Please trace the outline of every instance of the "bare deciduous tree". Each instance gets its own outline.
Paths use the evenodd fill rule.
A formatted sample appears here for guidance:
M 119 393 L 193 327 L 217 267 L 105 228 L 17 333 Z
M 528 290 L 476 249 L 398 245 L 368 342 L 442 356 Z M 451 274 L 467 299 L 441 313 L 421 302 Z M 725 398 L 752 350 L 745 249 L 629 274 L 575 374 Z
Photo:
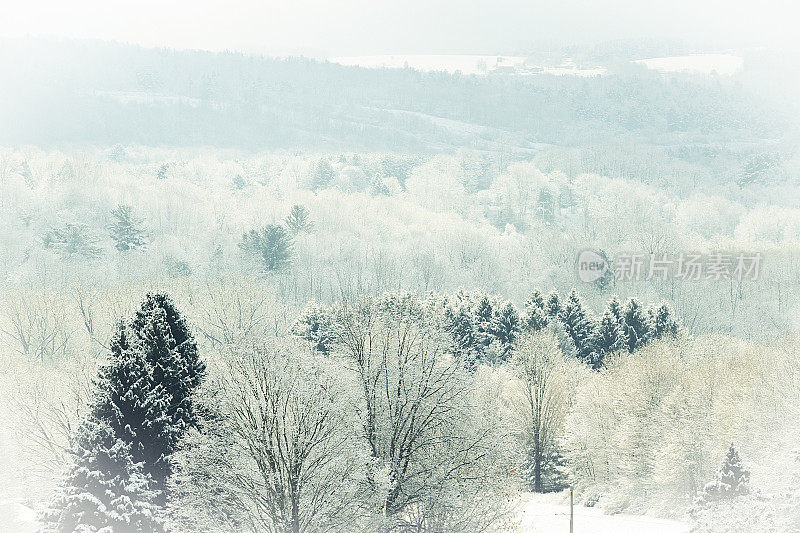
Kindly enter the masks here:
M 208 435 L 191 437 L 189 448 L 180 456 L 175 485 L 177 494 L 176 521 L 204 530 L 237 528 L 256 532 L 293 533 L 342 530 L 355 527 L 357 477 L 366 462 L 366 453 L 360 453 L 347 424 L 347 411 L 339 380 L 315 363 L 312 357 L 290 342 L 274 341 L 232 352 L 227 376 L 221 380 L 220 412 L 207 423 Z
M 569 380 L 572 373 L 567 371 L 568 363 L 564 356 L 554 335 L 546 331 L 525 337 L 513 353 L 511 370 L 516 378 L 509 392 L 509 403 L 517 426 L 521 431 L 521 438 L 524 444 L 529 481 L 535 491 L 542 492 L 545 488 L 544 471 L 556 450 L 557 439 L 562 429 L 565 416 L 569 405 L 570 385 Z
M 34 359 L 44 362 L 53 360 L 66 354 L 70 340 L 74 332 L 64 320 L 64 310 L 49 294 L 21 292 L 13 295 L 7 295 L 4 309 L 0 310 L 4 316 L 0 316 L 0 331 L 9 337 L 15 346 L 16 351 L 30 359 Z
M 462 525 L 464 530 L 479 531 L 490 526 L 498 517 L 502 506 L 492 500 L 497 479 L 493 435 L 494 425 L 476 417 L 475 376 L 465 369 L 463 362 L 452 356 L 442 327 L 434 323 L 437 315 L 426 308 L 430 303 L 406 293 L 389 293 L 378 299 L 364 301 L 338 309 L 336 333 L 341 353 L 354 369 L 363 397 L 357 408 L 362 423 L 363 435 L 374 458 L 367 479 L 380 498 L 381 514 L 388 530 L 439 531 L 445 522 L 448 529 Z M 481 488 L 479 498 L 475 490 L 476 486 Z M 490 505 L 491 511 L 479 502 Z
M 198 306 L 197 327 L 203 336 L 216 346 L 230 345 L 262 336 L 277 336 L 285 332 L 287 328 L 286 310 L 284 304 L 276 301 L 264 287 L 253 281 L 237 280 L 237 282 L 221 281 L 207 284 L 197 297 L 202 300 Z

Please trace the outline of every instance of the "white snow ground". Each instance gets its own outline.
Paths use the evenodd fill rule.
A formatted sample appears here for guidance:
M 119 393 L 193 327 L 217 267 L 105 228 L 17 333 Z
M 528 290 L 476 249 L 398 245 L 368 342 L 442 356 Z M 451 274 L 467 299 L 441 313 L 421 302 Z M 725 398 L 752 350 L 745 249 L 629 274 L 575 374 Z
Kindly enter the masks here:
M 560 76 L 571 75 L 583 77 L 591 77 L 605 74 L 606 69 L 602 67 L 580 68 L 576 66 L 572 59 L 567 59 L 559 66 L 535 66 L 526 64 L 526 57 L 522 56 L 456 55 L 409 55 L 400 54 L 394 55 L 353 56 L 328 58 L 328 61 L 347 66 L 357 66 L 365 68 L 403 68 L 407 67 L 426 72 L 446 72 L 450 73 L 461 72 L 462 74 L 485 75 L 491 72 L 505 72 L 510 74 L 523 75 L 548 74 Z
M 0 531 L 11 533 L 32 533 L 36 531 L 36 515 L 35 511 L 15 500 L 9 499 L 0 501 Z
M 621 514 L 609 515 L 603 513 L 602 509 L 585 507 L 577 505 L 574 508 L 574 533 L 688 533 L 691 525 L 678 521 L 661 519 L 643 516 Z M 523 496 L 520 509 L 520 531 L 535 533 L 569 533 L 569 505 L 560 502 L 569 499 L 562 494 L 527 494 Z
M 598 508 L 589 508 L 575 505 L 574 533 L 689 533 L 690 525 L 682 522 L 642 516 L 620 514 L 608 515 Z M 562 494 L 525 494 L 521 499 L 519 511 L 519 530 L 528 533 L 569 533 L 569 505 L 561 502 L 567 498 Z M 0 501 L 0 531 L 11 533 L 32 533 L 37 530 L 35 512 L 18 501 L 8 499 Z
M 442 71 L 452 73 L 459 71 L 464 74 L 484 74 L 500 65 L 506 65 L 520 68 L 524 63 L 525 57 L 515 56 L 461 55 L 442 55 L 430 54 L 414 55 L 399 54 L 395 55 L 385 55 L 334 57 L 329 59 L 330 62 L 348 66 L 358 66 L 366 68 L 401 68 L 408 67 L 422 71 Z
M 742 66 L 744 61 L 742 57 L 726 54 L 690 54 L 692 55 L 654 58 L 637 60 L 636 62 L 645 65 L 648 69 L 652 69 L 667 72 L 687 72 L 709 74 L 715 72 L 720 75 L 731 75 L 737 72 Z

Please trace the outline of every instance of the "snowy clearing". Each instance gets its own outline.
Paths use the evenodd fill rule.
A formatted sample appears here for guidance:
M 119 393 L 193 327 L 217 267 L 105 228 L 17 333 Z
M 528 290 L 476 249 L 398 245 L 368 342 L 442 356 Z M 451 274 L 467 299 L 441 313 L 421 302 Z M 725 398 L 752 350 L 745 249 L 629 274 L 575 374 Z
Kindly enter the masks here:
M 585 77 L 591 77 L 605 74 L 606 69 L 602 67 L 583 68 L 575 65 L 572 59 L 568 58 L 558 66 L 541 66 L 526 64 L 526 58 L 522 56 L 458 55 L 382 55 L 335 57 L 329 58 L 330 62 L 348 66 L 357 66 L 365 68 L 409 68 L 426 72 L 444 72 L 453 73 L 460 72 L 466 75 L 484 75 L 492 73 L 523 75 L 549 74 L 559 76 L 571 75 Z
M 744 61 L 742 57 L 726 54 L 690 54 L 692 55 L 653 58 L 634 61 L 644 65 L 649 69 L 657 70 L 667 72 L 688 72 L 708 74 L 715 72 L 721 75 L 731 75 L 737 72 L 742 66 Z
M 645 516 L 620 514 L 612 515 L 604 514 L 602 509 L 585 507 L 576 505 L 574 509 L 574 533 L 688 533 L 691 525 L 678 521 L 661 519 Z M 560 503 L 569 497 L 563 493 L 557 494 L 527 494 L 522 497 L 520 516 L 520 531 L 544 533 L 569 532 L 569 504 Z
M 379 55 L 339 57 L 329 58 L 330 62 L 348 66 L 358 66 L 366 68 L 411 68 L 423 71 L 442 71 L 452 73 L 459 71 L 464 74 L 485 74 L 489 71 L 505 65 L 516 68 L 522 67 L 526 57 L 518 56 L 461 55 L 437 55 L 433 54 L 413 55 L 398 54 L 400 55 Z
M 649 517 L 623 514 L 613 515 L 604 514 L 601 509 L 575 506 L 574 533 L 590 532 L 595 533 L 689 533 L 690 525 L 682 522 Z M 520 531 L 535 533 L 553 533 L 569 531 L 569 505 L 561 503 L 568 496 L 561 494 L 527 494 L 522 497 L 520 512 Z M 37 529 L 35 511 L 15 500 L 3 500 L 0 504 L 0 531 L 12 531 L 16 533 L 31 533 Z
M 5 531 L 17 533 L 26 533 L 36 531 L 36 515 L 35 511 L 15 500 L 8 499 L 0 501 L 0 531 Z

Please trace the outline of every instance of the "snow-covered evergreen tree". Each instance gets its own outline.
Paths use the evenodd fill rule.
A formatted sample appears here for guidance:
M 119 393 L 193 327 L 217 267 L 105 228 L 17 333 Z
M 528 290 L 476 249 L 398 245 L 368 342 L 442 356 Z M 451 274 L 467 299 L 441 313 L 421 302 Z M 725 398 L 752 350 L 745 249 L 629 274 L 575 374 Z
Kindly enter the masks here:
M 523 466 L 525 479 L 530 489 L 537 492 L 551 492 L 563 490 L 569 486 L 569 469 L 566 461 L 559 448 L 558 443 L 554 443 L 551 448 L 546 451 L 541 459 L 541 463 L 538 476 L 539 484 L 536 483 L 537 477 L 535 455 L 534 450 L 527 448 L 525 459 Z
M 91 416 L 79 426 L 71 452 L 73 461 L 58 491 L 39 518 L 42 533 L 104 532 L 123 533 L 157 533 L 164 530 L 160 509 L 154 502 L 156 494 L 150 487 L 150 480 L 142 471 L 141 464 L 133 461 L 130 443 L 118 438 L 108 422 Z
M 593 344 L 597 356 L 593 362 L 593 368 L 598 368 L 602 365 L 603 359 L 607 354 L 628 349 L 627 337 L 624 333 L 616 317 L 614 316 L 613 311 L 607 308 L 604 312 L 599 321 L 595 330 Z
M 493 317 L 491 327 L 491 331 L 494 337 L 493 341 L 497 343 L 499 352 L 497 355 L 499 360 L 494 361 L 500 363 L 505 362 L 507 358 L 520 329 L 520 320 L 519 313 L 514 305 L 510 302 L 506 302 L 497 310 Z
M 561 299 L 557 291 L 553 289 L 548 295 L 546 301 L 545 308 L 546 314 L 549 318 L 554 319 L 560 318 L 562 311 L 562 304 Z
M 506 360 L 514 341 L 521 331 L 521 321 L 518 310 L 513 304 L 496 297 L 491 297 L 480 290 L 470 294 L 460 290 L 446 301 L 444 312 L 444 320 L 448 331 L 453 339 L 453 351 L 470 367 L 482 362 L 501 363 Z
M 452 349 L 455 355 L 461 359 L 467 367 L 475 366 L 477 357 L 476 350 L 476 332 L 469 297 L 462 291 L 458 291 L 454 297 L 449 299 L 445 312 L 448 332 L 452 339 Z
M 494 320 L 495 310 L 489 297 L 483 293 L 478 293 L 473 301 L 473 308 L 474 324 L 476 331 L 476 339 L 482 352 L 491 345 L 494 335 L 492 329 L 492 325 Z
M 595 325 L 593 320 L 589 312 L 585 307 L 580 297 L 575 289 L 573 289 L 564 304 L 560 316 L 561 321 L 567 334 L 572 340 L 575 345 L 579 359 L 587 363 L 592 364 L 595 357 L 593 354 L 595 350 L 593 344 Z
M 167 178 L 170 167 L 169 163 L 164 163 L 160 165 L 156 175 L 157 179 L 162 180 Z
M 625 326 L 624 313 L 623 307 L 617 296 L 613 295 L 609 300 L 606 305 L 606 309 L 617 321 L 624 335 Z
M 536 288 L 525 303 L 525 313 L 522 322 L 522 326 L 526 331 L 531 333 L 543 330 L 547 325 L 549 321 L 544 299 L 540 291 Z
M 291 254 L 293 243 L 292 239 L 287 231 L 282 225 L 269 224 L 260 230 L 251 230 L 243 235 L 239 247 L 247 254 L 258 260 L 266 272 L 273 272 L 283 269 L 291 263 Z
M 170 297 L 163 293 L 148 293 L 131 322 L 131 328 L 138 342 L 144 343 L 148 333 L 156 337 L 151 338 L 151 342 L 162 342 L 153 323 L 162 321 L 166 328 L 161 330 L 164 336 L 172 337 L 170 342 L 166 337 L 162 340 L 171 346 L 175 354 L 165 352 L 151 351 L 149 362 L 154 367 L 153 376 L 156 383 L 162 383 L 174 399 L 171 404 L 174 408 L 170 414 L 175 421 L 181 420 L 188 426 L 196 425 L 199 415 L 193 401 L 192 394 L 205 378 L 206 366 L 197 349 L 197 344 L 188 325 Z M 177 366 L 177 370 L 173 371 L 166 368 L 172 360 Z M 173 379 L 170 389 L 170 383 L 160 380 Z
M 291 329 L 291 333 L 311 343 L 313 349 L 324 355 L 329 353 L 335 340 L 335 336 L 333 330 L 334 324 L 329 312 L 318 304 L 311 302 L 304 310 L 297 319 Z
M 315 192 L 326 189 L 335 176 L 335 172 L 329 161 L 323 158 L 318 161 L 310 178 L 310 189 Z
M 152 476 L 155 488 L 162 490 L 169 473 L 169 457 L 173 453 L 177 440 L 191 427 L 195 427 L 200 417 L 193 393 L 205 377 L 206 365 L 199 357 L 196 343 L 186 323 L 168 296 L 164 294 L 148 294 L 131 324 L 132 335 L 130 351 L 140 353 L 150 372 L 149 389 L 154 394 L 163 395 L 164 408 L 162 414 L 165 418 L 167 430 L 162 433 L 148 433 L 149 442 L 136 438 L 133 449 L 135 459 L 144 461 L 144 471 Z
M 115 244 L 115 248 L 119 251 L 123 252 L 131 250 L 144 248 L 147 241 L 145 231 L 141 228 L 142 220 L 134 214 L 131 206 L 127 205 L 120 205 L 111 212 L 113 220 L 109 227 L 111 237 Z
M 630 298 L 626 303 L 623 309 L 623 314 L 625 325 L 625 333 L 628 338 L 628 348 L 631 353 L 648 342 L 651 328 L 649 317 L 639 302 L 635 298 Z
M 731 444 L 716 479 L 706 485 L 700 495 L 700 504 L 705 503 L 736 498 L 734 497 L 749 494 L 749 488 L 750 472 L 744 468 L 738 453 L 732 444 Z
M 313 227 L 313 223 L 309 219 L 309 210 L 305 206 L 299 205 L 293 205 L 285 220 L 285 224 L 291 235 L 296 235 L 300 233 L 306 233 L 311 231 Z
M 679 327 L 670 307 L 665 301 L 657 306 L 650 308 L 648 312 L 650 318 L 651 328 L 650 338 L 654 339 L 659 339 L 665 337 L 674 337 L 678 332 Z
M 36 185 L 35 181 L 27 160 L 23 160 L 20 164 L 19 174 L 23 177 L 26 185 L 29 189 L 33 189 Z
M 158 509 L 166 502 L 163 492 L 164 481 L 169 472 L 168 456 L 163 450 L 172 451 L 181 426 L 175 425 L 169 409 L 172 398 L 163 384 L 154 384 L 153 366 L 149 362 L 146 347 L 138 338 L 133 338 L 125 324 L 119 323 L 111 343 L 109 362 L 102 366 L 95 384 L 95 395 L 88 415 L 76 435 L 72 452 L 73 462 L 61 488 L 42 517 L 46 531 L 106 531 L 161 531 Z
M 56 252 L 65 260 L 80 257 L 87 259 L 96 259 L 102 254 L 102 250 L 98 245 L 98 238 L 92 233 L 87 225 L 83 224 L 78 224 L 66 223 L 62 228 L 53 228 L 43 235 L 42 240 L 44 247 Z
M 184 388 L 182 372 L 174 340 L 169 330 L 163 309 L 156 309 L 151 312 L 150 319 L 140 333 L 141 337 L 130 352 L 149 372 L 147 380 L 140 386 L 153 397 L 150 403 L 137 402 L 130 405 L 131 410 L 127 413 L 130 428 L 122 438 L 130 438 L 133 445 L 132 450 L 135 460 L 143 462 L 144 471 L 153 478 L 154 486 L 159 489 L 163 489 L 170 472 L 169 459 L 178 439 L 187 429 L 187 410 L 181 400 Z

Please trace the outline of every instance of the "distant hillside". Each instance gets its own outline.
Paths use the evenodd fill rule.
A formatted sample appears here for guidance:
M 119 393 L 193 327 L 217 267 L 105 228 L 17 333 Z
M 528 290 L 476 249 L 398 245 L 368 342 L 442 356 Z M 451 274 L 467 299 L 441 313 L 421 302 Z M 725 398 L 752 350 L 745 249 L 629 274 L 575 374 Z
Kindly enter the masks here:
M 539 143 L 576 145 L 625 132 L 661 142 L 686 133 L 726 139 L 743 139 L 778 136 L 785 126 L 776 111 L 748 92 L 737 80 L 652 72 L 637 64 L 612 69 L 602 77 L 538 75 L 520 77 L 499 75 L 482 77 L 440 73 L 424 73 L 409 69 L 364 69 L 300 58 L 278 59 L 238 54 L 167 50 L 98 42 L 25 40 L 4 43 L 0 52 L 0 122 L 0 143 L 45 145 L 137 143 L 147 145 L 206 145 L 252 149 L 283 148 L 290 149 L 428 151 L 468 145 L 478 149 L 534 150 Z

